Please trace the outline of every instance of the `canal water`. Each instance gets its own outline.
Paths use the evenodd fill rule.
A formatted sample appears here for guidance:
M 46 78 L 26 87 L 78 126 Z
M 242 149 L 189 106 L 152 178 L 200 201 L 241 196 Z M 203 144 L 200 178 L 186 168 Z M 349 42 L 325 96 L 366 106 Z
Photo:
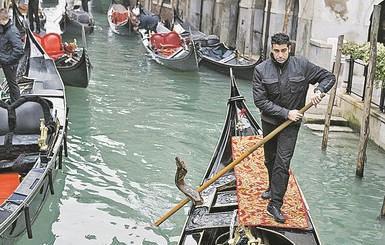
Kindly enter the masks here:
M 184 197 L 174 185 L 175 163 L 174 158 L 178 156 L 185 161 L 188 167 L 187 182 L 198 188 L 221 132 L 226 112 L 226 103 L 229 93 L 229 78 L 201 67 L 199 73 L 177 73 L 158 65 L 146 56 L 139 38 L 134 35 L 126 37 L 115 35 L 109 30 L 106 14 L 94 13 L 96 24 L 95 32 L 86 38 L 93 69 L 90 83 L 87 89 L 67 87 L 66 92 L 69 106 L 68 157 L 64 161 L 63 170 L 59 171 L 55 180 L 55 194 L 50 196 L 33 226 L 33 240 L 23 237 L 17 244 L 159 244 L 163 245 L 176 244 L 185 220 L 189 204 L 177 212 L 159 227 L 154 228 L 150 225 L 181 201 Z M 323 245 L 365 244 L 376 245 L 385 244 L 385 220 L 378 219 L 385 194 L 385 152 L 370 143 L 368 147 L 364 178 L 355 178 L 355 168 L 359 138 L 357 133 L 331 133 L 327 151 L 321 151 L 322 135 L 302 126 L 295 154 L 291 166 L 304 194 Z M 238 80 L 239 87 L 255 117 L 260 120 L 259 113 L 253 104 L 250 81 Z M 64 5 L 61 1 L 58 5 L 45 3 L 49 23 L 56 19 Z M 47 28 L 55 29 L 55 24 L 48 23 Z M 73 36 L 65 35 L 64 40 L 70 41 Z

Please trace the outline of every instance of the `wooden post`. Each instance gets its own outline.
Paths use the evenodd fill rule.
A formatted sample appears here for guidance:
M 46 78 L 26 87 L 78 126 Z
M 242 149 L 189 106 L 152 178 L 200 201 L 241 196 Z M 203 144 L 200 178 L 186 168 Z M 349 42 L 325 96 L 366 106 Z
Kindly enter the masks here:
M 161 17 L 162 8 L 163 10 L 164 0 L 162 0 L 160 5 L 159 14 L 158 14 L 161 19 L 160 15 Z
M 385 218 L 385 196 L 384 199 L 382 207 L 380 216 L 381 218 Z
M 251 8 L 251 22 L 250 26 L 251 26 L 250 30 L 249 41 L 249 58 L 252 59 L 253 49 L 253 41 L 254 31 L 254 27 L 255 11 L 256 1 L 253 1 Z
M 287 34 L 288 32 L 288 25 L 290 17 L 291 9 L 292 11 L 293 0 L 286 0 L 285 13 L 284 22 L 282 30 L 282 32 Z
M 267 59 L 267 54 L 268 40 L 269 36 L 270 22 L 271 12 L 272 0 L 268 0 L 267 10 L 266 19 L 266 23 L 264 31 L 264 41 L 263 54 L 263 58 L 266 59 Z
M 381 7 L 380 5 L 374 5 L 374 9 L 372 17 L 372 26 L 370 32 L 370 50 L 369 54 L 368 75 L 366 79 L 366 85 L 364 98 L 364 106 L 363 111 L 364 115 L 363 118 L 363 122 L 361 126 L 360 137 L 360 141 L 358 151 L 358 156 L 356 166 L 356 175 L 363 178 L 364 166 L 366 159 L 366 152 L 370 129 L 369 127 L 370 115 L 370 111 L 372 99 L 373 85 L 374 80 L 375 76 L 375 71 L 377 54 L 377 38 L 378 32 Z
M 212 0 L 211 3 L 211 20 L 210 33 L 208 34 L 214 34 L 214 30 L 215 16 L 215 6 L 216 0 Z
M 323 135 L 322 144 L 322 149 L 326 149 L 327 145 L 328 138 L 333 107 L 336 95 L 337 87 L 339 76 L 341 64 L 341 58 L 344 35 L 340 35 L 338 38 L 337 47 L 333 72 L 336 78 L 336 81 L 334 86 L 330 91 L 330 95 L 327 109 L 325 117 L 325 122 Z

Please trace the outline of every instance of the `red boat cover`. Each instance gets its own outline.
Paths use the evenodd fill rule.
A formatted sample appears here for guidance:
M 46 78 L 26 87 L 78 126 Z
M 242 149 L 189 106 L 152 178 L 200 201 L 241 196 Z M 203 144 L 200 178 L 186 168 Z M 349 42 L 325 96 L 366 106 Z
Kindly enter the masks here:
M 247 226 L 268 226 L 288 228 L 296 228 L 303 229 L 308 228 L 308 218 L 305 205 L 297 182 L 290 169 L 290 175 L 288 188 L 285 196 L 283 205 L 281 210 L 287 221 L 283 224 L 275 222 L 273 218 L 266 213 L 266 210 L 269 200 L 263 200 L 261 197 L 262 192 L 268 188 L 268 177 L 267 170 L 264 164 L 264 158 L 263 147 L 261 146 L 237 165 L 234 169 L 236 177 L 237 186 L 238 210 L 238 222 Z M 248 136 L 246 137 L 232 137 L 232 143 L 233 159 L 236 159 L 262 138 L 262 136 Z

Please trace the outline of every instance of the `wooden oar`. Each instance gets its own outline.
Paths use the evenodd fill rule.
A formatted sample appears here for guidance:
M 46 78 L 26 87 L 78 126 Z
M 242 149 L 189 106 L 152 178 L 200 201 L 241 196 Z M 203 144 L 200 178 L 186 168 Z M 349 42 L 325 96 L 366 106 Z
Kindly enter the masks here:
M 210 179 L 204 183 L 197 190 L 197 192 L 201 192 L 209 186 L 214 182 L 220 177 L 233 168 L 241 161 L 257 149 L 276 135 L 286 127 L 294 121 L 287 120 L 265 137 L 258 142 L 248 150 L 220 171 Z M 173 208 L 157 221 L 152 225 L 157 226 L 161 224 L 173 214 L 189 202 L 190 199 L 186 197 L 186 198 L 181 201 L 178 205 Z M 312 107 L 312 103 L 311 101 L 300 110 L 300 113 L 304 114 L 308 109 Z M 321 97 L 324 97 L 324 94 L 321 94 Z

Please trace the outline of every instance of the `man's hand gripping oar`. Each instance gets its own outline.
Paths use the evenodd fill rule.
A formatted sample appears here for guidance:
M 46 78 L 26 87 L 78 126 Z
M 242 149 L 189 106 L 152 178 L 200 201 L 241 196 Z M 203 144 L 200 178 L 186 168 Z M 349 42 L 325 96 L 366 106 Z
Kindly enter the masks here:
M 199 193 L 198 194 L 208 187 L 220 177 L 233 168 L 240 162 L 249 155 L 257 149 L 262 145 L 268 141 L 294 121 L 290 120 L 287 120 L 265 137 L 262 139 L 236 159 L 227 166 L 220 171 L 210 179 L 204 183 L 195 191 Z M 173 214 L 189 202 L 190 199 L 187 197 L 178 204 L 152 225 L 154 226 L 158 226 L 161 224 Z M 321 100 L 314 100 L 314 95 L 312 98 L 312 102 L 310 102 L 306 105 L 299 111 L 302 115 L 309 109 L 313 106 L 313 103 L 317 104 Z M 319 95 L 321 98 L 325 96 L 323 93 Z M 196 193 L 193 194 L 196 196 Z

